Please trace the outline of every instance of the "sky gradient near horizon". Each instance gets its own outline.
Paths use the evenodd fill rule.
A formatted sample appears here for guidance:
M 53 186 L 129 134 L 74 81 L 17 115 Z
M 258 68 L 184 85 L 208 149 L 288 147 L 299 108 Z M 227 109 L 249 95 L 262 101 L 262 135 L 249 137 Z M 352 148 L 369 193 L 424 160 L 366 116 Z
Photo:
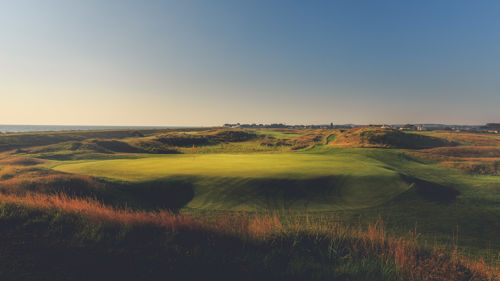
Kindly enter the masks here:
M 0 1 L 0 124 L 124 125 L 205 126 L 234 122 L 255 123 L 319 124 L 324 123 L 423 123 L 478 124 L 500 121 L 500 2 L 496 1 L 266 1 L 119 1 L 115 0 L 65 1 L 20 1 Z

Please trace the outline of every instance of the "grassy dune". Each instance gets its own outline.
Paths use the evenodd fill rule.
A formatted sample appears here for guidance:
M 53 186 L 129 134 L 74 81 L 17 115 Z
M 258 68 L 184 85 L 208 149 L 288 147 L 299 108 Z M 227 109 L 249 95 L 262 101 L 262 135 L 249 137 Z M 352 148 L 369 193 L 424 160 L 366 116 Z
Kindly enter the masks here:
M 72 131 L 42 132 L 10 133 L 0 134 L 0 152 L 9 150 L 43 145 L 47 145 L 70 141 L 82 140 L 92 138 L 116 138 L 120 139 L 125 138 L 155 134 L 166 131 L 165 129 L 142 129 L 140 130 L 106 130 Z

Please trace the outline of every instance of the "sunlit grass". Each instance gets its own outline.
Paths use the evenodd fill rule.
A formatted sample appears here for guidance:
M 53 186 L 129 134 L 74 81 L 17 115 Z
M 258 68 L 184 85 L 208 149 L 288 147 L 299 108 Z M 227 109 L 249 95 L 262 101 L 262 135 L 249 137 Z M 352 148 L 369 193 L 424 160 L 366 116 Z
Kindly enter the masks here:
M 311 177 L 348 174 L 359 176 L 382 175 L 394 175 L 392 171 L 383 168 L 380 162 L 360 154 L 333 154 L 329 155 L 289 153 L 279 154 L 217 154 L 195 155 L 169 155 L 158 157 L 151 157 L 136 159 L 126 159 L 95 161 L 90 161 L 74 164 L 63 164 L 55 167 L 56 170 L 74 173 L 81 173 L 96 176 L 102 176 L 124 180 L 146 180 L 157 179 L 171 175 L 187 175 L 247 177 L 267 177 L 271 176 L 282 177 Z

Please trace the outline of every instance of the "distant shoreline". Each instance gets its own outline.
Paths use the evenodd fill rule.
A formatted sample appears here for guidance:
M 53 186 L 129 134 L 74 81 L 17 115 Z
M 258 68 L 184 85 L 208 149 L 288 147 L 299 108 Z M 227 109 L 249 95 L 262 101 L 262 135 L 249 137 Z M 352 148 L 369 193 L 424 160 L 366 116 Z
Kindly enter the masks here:
M 196 128 L 191 126 L 103 126 L 81 125 L 6 125 L 0 124 L 0 133 L 10 133 L 33 132 L 56 131 L 86 130 L 95 130 L 132 129 L 163 129 L 186 128 Z

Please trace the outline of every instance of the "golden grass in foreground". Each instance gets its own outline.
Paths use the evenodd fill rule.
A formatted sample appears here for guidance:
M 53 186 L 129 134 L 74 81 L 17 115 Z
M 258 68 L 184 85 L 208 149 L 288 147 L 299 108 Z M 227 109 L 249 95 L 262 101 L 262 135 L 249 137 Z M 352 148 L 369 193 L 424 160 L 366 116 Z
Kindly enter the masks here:
M 27 194 L 23 196 L 10 194 L 0 194 L 0 201 L 8 203 L 43 209 L 54 209 L 82 215 L 94 221 L 104 221 L 128 225 L 147 224 L 154 225 L 164 228 L 168 232 L 174 232 L 178 229 L 193 229 L 234 235 L 243 239 L 250 239 L 258 241 L 278 241 L 290 238 L 298 240 L 305 237 L 329 243 L 329 248 L 341 245 L 349 250 L 354 256 L 377 259 L 381 259 L 383 262 L 396 265 L 397 273 L 405 280 L 500 280 L 500 271 L 481 260 L 472 260 L 461 255 L 455 250 L 450 253 L 441 248 L 436 247 L 425 249 L 419 245 L 415 234 L 405 239 L 387 234 L 381 221 L 366 227 L 351 227 L 343 224 L 333 216 L 311 217 L 297 217 L 287 216 L 281 217 L 277 214 L 261 215 L 251 215 L 244 213 L 231 213 L 209 217 L 195 218 L 189 215 L 174 214 L 166 211 L 156 212 L 134 211 L 127 209 L 115 209 L 91 199 L 77 199 L 62 195 Z
M 187 216 L 178 215 L 165 211 L 155 213 L 142 211 L 133 211 L 125 209 L 120 209 L 109 207 L 98 201 L 87 198 L 72 198 L 64 194 L 50 195 L 35 193 L 30 193 L 23 196 L 12 194 L 0 194 L 0 201 L 8 203 L 13 203 L 34 208 L 51 209 L 56 209 L 67 212 L 83 215 L 94 221 L 104 221 L 130 225 L 131 224 L 151 224 L 163 227 L 174 231 L 176 227 L 196 226 L 196 222 L 191 218 Z

